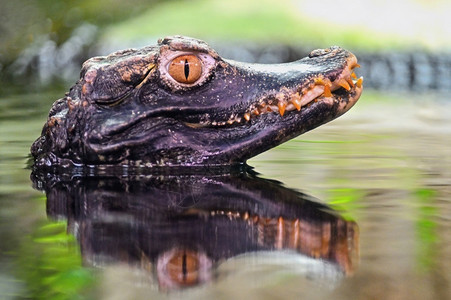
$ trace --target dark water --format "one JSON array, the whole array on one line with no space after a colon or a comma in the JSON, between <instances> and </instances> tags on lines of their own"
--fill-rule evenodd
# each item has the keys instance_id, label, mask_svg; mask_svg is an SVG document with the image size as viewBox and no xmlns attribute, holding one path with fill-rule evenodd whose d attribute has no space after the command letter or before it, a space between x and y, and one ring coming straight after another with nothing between
<instances>
[{"instance_id":1,"label":"dark water","mask_svg":"<svg viewBox=\"0 0 451 300\"><path fill-rule=\"evenodd\" d=\"M160 298L211 299L290 299L303 297L307 299L451 299L451 104L438 96L409 97L366 94L347 115L251 160L252 172L231 175L159 176L116 178L50 178L38 175L30 179L30 170L26 168L30 144L39 135L51 102L61 94L16 96L0 100L0 299L156 299Z\"/></svg>"}]
</instances>

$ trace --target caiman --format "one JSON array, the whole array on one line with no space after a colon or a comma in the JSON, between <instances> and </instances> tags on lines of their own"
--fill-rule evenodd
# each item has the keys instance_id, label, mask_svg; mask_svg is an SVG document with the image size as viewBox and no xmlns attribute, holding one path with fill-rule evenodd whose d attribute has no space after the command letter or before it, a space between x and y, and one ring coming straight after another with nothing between
<instances>
[{"instance_id":1,"label":"caiman","mask_svg":"<svg viewBox=\"0 0 451 300\"><path fill-rule=\"evenodd\" d=\"M91 58L83 64L79 80L65 96L54 103L42 131L42 135L32 144L31 151L36 168L48 168L74 166L124 166L128 167L207 166L218 166L239 164L256 155L333 119L341 115L351 108L361 95L363 78L355 75L354 68L359 67L356 57L351 53L339 47L314 50L305 58L286 64L253 64L237 62L221 58L218 53L201 40L179 36L173 36L158 40L158 45L120 51L104 56Z\"/></svg>"}]
</instances>

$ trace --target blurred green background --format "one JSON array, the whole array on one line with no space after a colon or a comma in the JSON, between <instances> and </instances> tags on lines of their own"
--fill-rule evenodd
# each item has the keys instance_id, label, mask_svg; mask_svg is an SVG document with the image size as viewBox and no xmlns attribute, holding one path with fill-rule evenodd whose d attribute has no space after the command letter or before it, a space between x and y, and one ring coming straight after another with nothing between
<instances>
[{"instance_id":1,"label":"blurred green background","mask_svg":"<svg viewBox=\"0 0 451 300\"><path fill-rule=\"evenodd\" d=\"M0 76L1 81L0 94L8 94L64 85L77 79L81 62L94 55L104 55L119 49L154 44L157 39L166 35L181 34L203 39L218 49L223 56L250 61L277 62L300 58L300 54L313 48L339 45L359 54L414 51L448 53L451 46L451 32L447 12L451 11L451 3L446 1L402 0L389 1L379 0L350 1L264 0L250 0L246 1L194 0L183 1L139 0L126 1L110 0L89 1L21 0L0 0ZM267 55L261 59L254 59L256 49L264 49L277 47L277 55ZM301 49L293 55L282 54L292 48Z\"/></svg>"}]
</instances>

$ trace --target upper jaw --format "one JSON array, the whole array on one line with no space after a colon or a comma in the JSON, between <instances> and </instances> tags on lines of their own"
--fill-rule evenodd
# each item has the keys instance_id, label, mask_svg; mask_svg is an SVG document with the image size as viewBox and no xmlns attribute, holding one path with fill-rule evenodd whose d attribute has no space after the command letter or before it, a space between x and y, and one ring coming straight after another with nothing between
<instances>
[{"instance_id":1,"label":"upper jaw","mask_svg":"<svg viewBox=\"0 0 451 300\"><path fill-rule=\"evenodd\" d=\"M359 67L356 57L352 55L347 59L346 64L343 69L332 76L327 73L320 73L311 75L307 81L293 88L284 88L258 100L248 108L248 109L243 115L244 120L248 122L262 114L269 113L278 113L282 117L287 113L294 111L299 111L317 102L322 101L332 104L335 102L340 102L343 109L352 107L344 104L344 100L354 103L358 100L362 91L363 77L358 78L354 72L354 68ZM240 121L238 117L235 121Z\"/></svg>"},{"instance_id":2,"label":"upper jaw","mask_svg":"<svg viewBox=\"0 0 451 300\"><path fill-rule=\"evenodd\" d=\"M193 128L238 126L251 123L259 118L264 114L272 113L279 114L282 122L284 116L291 113L301 112L306 108L318 102L324 102L330 104L339 103L338 108L341 114L349 110L359 98L363 88L363 77L358 78L353 69L360 67L355 56L351 53L338 47L333 47L328 49L312 51L313 57L320 56L324 62L319 67L313 63L304 59L295 63L275 65L253 65L229 61L230 65L243 69L254 74L269 74L277 80L277 76L287 78L291 72L293 78L300 78L295 81L289 79L285 85L279 82L251 100L246 106L239 111L232 111L228 114L222 114L221 118L212 117L198 122L184 122L188 126ZM341 57L330 67L328 60L338 56ZM280 72L274 71L280 68Z\"/></svg>"}]
</instances>

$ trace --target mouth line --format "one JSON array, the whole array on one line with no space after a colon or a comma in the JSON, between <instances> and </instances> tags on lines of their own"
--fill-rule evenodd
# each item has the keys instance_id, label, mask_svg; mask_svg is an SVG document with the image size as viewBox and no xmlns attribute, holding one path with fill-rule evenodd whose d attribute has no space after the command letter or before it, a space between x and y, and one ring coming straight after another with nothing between
<instances>
[{"instance_id":1,"label":"mouth line","mask_svg":"<svg viewBox=\"0 0 451 300\"><path fill-rule=\"evenodd\" d=\"M345 95L352 101L356 101L359 97L363 88L363 77L358 78L353 69L360 67L354 55L348 59L347 64L341 73L332 80L321 74L316 76L312 77L307 85L300 86L293 88L284 88L280 91L274 92L261 98L253 104L243 113L233 113L228 120L206 120L196 123L183 122L185 125L192 128L206 128L229 127L247 124L262 115L270 113L274 113L278 114L282 117L290 112L296 111L300 112L301 110L309 107L315 103L320 102L330 102L328 103L339 102Z\"/></svg>"}]
</instances>

